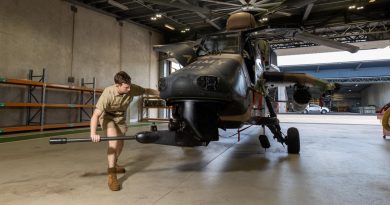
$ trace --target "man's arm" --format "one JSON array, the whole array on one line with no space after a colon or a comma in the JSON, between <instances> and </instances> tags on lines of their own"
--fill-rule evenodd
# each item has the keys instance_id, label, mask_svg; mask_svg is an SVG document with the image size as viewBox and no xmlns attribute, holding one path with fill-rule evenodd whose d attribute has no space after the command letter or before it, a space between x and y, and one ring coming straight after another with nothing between
<instances>
[{"instance_id":1,"label":"man's arm","mask_svg":"<svg viewBox=\"0 0 390 205\"><path fill-rule=\"evenodd\" d=\"M152 89L148 88L145 88L145 93L143 94L151 95L155 95L159 96L160 94L161 93L157 90Z\"/></svg>"},{"instance_id":2,"label":"man's arm","mask_svg":"<svg viewBox=\"0 0 390 205\"><path fill-rule=\"evenodd\" d=\"M90 138L91 138L93 142L99 142L100 140L100 135L96 134L97 124L98 126L98 120L101 115L102 115L102 111L98 109L95 109L91 118L90 125Z\"/></svg>"}]
</instances>

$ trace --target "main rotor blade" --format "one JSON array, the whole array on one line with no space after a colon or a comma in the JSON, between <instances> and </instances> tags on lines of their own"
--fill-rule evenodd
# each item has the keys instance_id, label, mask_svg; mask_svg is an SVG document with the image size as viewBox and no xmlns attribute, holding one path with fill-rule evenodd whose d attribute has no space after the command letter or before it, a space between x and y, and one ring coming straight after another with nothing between
<instances>
[{"instance_id":1,"label":"main rotor blade","mask_svg":"<svg viewBox=\"0 0 390 205\"><path fill-rule=\"evenodd\" d=\"M238 0L240 1L242 5L247 5L247 2L244 0Z\"/></svg>"},{"instance_id":2,"label":"main rotor blade","mask_svg":"<svg viewBox=\"0 0 390 205\"><path fill-rule=\"evenodd\" d=\"M355 53L360 49L359 47L348 44L343 43L318 36L305 32L298 32L292 37L295 39L301 40L303 41L307 41L321 45L327 46L329 47L338 49L350 52L351 53Z\"/></svg>"},{"instance_id":3,"label":"main rotor blade","mask_svg":"<svg viewBox=\"0 0 390 205\"><path fill-rule=\"evenodd\" d=\"M261 1L255 2L254 5L259 6L266 3L272 1L270 0L263 0ZM280 4L280 3L279 2L279 4Z\"/></svg>"},{"instance_id":4,"label":"main rotor blade","mask_svg":"<svg viewBox=\"0 0 390 205\"><path fill-rule=\"evenodd\" d=\"M287 12L278 11L274 13L280 15L282 16L286 16L288 17L292 16L292 14Z\"/></svg>"}]
</instances>

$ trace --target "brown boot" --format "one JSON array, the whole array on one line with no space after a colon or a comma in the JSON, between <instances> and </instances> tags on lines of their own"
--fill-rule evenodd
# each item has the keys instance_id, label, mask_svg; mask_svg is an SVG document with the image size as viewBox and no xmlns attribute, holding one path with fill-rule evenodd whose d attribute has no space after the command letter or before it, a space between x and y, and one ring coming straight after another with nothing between
<instances>
[{"instance_id":1,"label":"brown boot","mask_svg":"<svg viewBox=\"0 0 390 205\"><path fill-rule=\"evenodd\" d=\"M117 172L115 167L113 168L108 168L108 186L111 191L118 191L122 188L121 187L117 179L116 172Z\"/></svg>"},{"instance_id":2,"label":"brown boot","mask_svg":"<svg viewBox=\"0 0 390 205\"><path fill-rule=\"evenodd\" d=\"M116 170L116 173L125 173L126 172L125 168L120 166L116 164L115 166Z\"/></svg>"}]
</instances>

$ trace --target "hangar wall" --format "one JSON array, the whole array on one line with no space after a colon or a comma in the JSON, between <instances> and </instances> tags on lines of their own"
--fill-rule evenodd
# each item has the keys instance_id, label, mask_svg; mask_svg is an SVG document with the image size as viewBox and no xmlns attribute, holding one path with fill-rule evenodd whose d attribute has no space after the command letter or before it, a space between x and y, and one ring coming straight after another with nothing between
<instances>
[{"instance_id":1,"label":"hangar wall","mask_svg":"<svg viewBox=\"0 0 390 205\"><path fill-rule=\"evenodd\" d=\"M388 103L390 103L390 84L388 83L385 83L381 84L374 84L362 91L362 105L377 105L380 107L377 107L378 110Z\"/></svg>"},{"instance_id":2,"label":"hangar wall","mask_svg":"<svg viewBox=\"0 0 390 205\"><path fill-rule=\"evenodd\" d=\"M124 22L122 26L112 17L77 6L77 11L74 16L69 3L61 0L36 0L32 1L20 0L1 0L0 5L0 77L22 79L27 79L28 69L33 69L36 74L42 73L42 68L46 69L48 83L67 84L68 76L73 76L75 80L74 85L80 85L81 77L90 82L94 76L97 81L97 88L103 88L112 84L115 73L121 70L128 72L132 78L132 82L142 86L157 89L158 71L158 53L152 51L152 45L161 44L164 37L159 33L148 30L132 23ZM5 85L1 85L0 101L26 102L26 88ZM46 122L51 123L77 121L77 110L61 109L63 110L48 110ZM0 109L0 116L11 116L7 119L0 117L0 126L11 126L23 122L26 116L23 109ZM57 90L50 90L46 99L48 103L77 103L78 94ZM136 117L137 113L132 113L132 117Z\"/></svg>"}]
</instances>

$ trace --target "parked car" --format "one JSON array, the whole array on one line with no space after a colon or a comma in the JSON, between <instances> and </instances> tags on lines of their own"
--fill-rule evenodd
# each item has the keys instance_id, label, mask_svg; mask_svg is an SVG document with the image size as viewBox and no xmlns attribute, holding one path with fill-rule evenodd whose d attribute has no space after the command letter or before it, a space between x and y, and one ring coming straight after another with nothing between
<instances>
[{"instance_id":1,"label":"parked car","mask_svg":"<svg viewBox=\"0 0 390 205\"><path fill-rule=\"evenodd\" d=\"M309 104L305 109L303 112L305 114L312 113L316 113L327 114L330 110L330 109L326 107L322 107L318 105L314 104Z\"/></svg>"}]
</instances>

